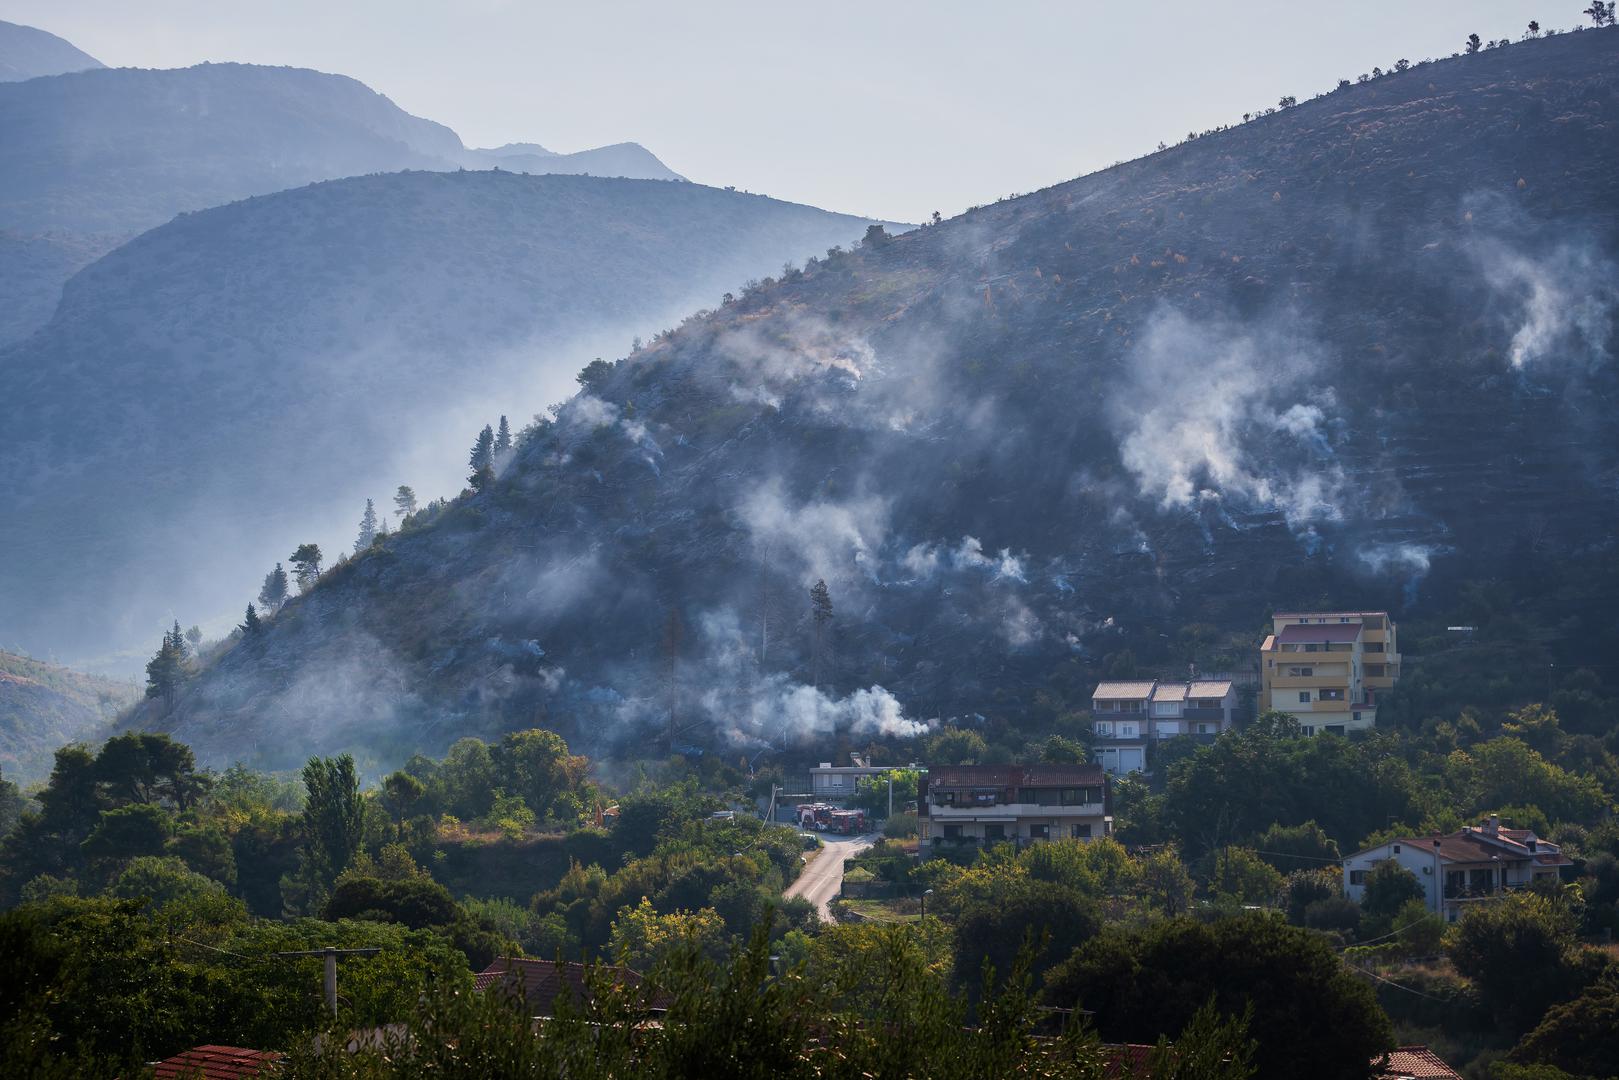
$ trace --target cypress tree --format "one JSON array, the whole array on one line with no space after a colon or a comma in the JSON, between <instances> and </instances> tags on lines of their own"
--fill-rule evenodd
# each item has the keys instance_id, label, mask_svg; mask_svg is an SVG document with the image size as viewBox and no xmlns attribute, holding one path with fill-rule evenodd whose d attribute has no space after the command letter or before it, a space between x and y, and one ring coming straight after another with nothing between
<instances>
[{"instance_id":1,"label":"cypress tree","mask_svg":"<svg viewBox=\"0 0 1619 1080\"><path fill-rule=\"evenodd\" d=\"M246 607L244 622L239 628L245 638L256 637L262 630L262 622L254 606L250 601Z\"/></svg>"},{"instance_id":2,"label":"cypress tree","mask_svg":"<svg viewBox=\"0 0 1619 1080\"><path fill-rule=\"evenodd\" d=\"M479 434L472 449L469 460L469 466L475 473L484 468L492 468L494 451L494 431L489 425L485 426Z\"/></svg>"},{"instance_id":3,"label":"cypress tree","mask_svg":"<svg viewBox=\"0 0 1619 1080\"><path fill-rule=\"evenodd\" d=\"M510 429L506 415L501 415L499 419L498 428L493 446L493 451L497 456L509 453L512 446L512 441Z\"/></svg>"},{"instance_id":4,"label":"cypress tree","mask_svg":"<svg viewBox=\"0 0 1619 1080\"><path fill-rule=\"evenodd\" d=\"M358 554L368 549L377 536L378 530L378 520L373 501L368 497L359 527L358 535L354 545L354 552Z\"/></svg>"},{"instance_id":5,"label":"cypress tree","mask_svg":"<svg viewBox=\"0 0 1619 1080\"><path fill-rule=\"evenodd\" d=\"M289 595L289 578L279 561L274 569L266 576L258 598L259 606L272 615L284 605Z\"/></svg>"}]
</instances>

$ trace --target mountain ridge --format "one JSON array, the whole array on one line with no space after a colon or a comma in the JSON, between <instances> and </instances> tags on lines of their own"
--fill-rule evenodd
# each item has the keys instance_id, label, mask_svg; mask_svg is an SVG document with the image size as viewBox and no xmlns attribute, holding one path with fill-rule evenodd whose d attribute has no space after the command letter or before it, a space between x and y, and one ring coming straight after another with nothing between
<instances>
[{"instance_id":1,"label":"mountain ridge","mask_svg":"<svg viewBox=\"0 0 1619 1080\"><path fill-rule=\"evenodd\" d=\"M461 465L425 448L464 443L497 415L482 407L498 398L517 419L565 393L581 357L614 348L790 258L856 239L870 222L809 207L690 184L559 175L527 176L501 171L394 173L329 181L185 215L120 247L71 278L51 323L27 340L0 349L0 378L10 391L0 403L0 488L17 512L0 518L0 542L17 556L0 567L0 636L82 661L97 650L143 642L146 630L183 609L188 622L241 613L234 592L312 534L323 542L371 496L386 509L396 484L411 483L427 498L460 489Z\"/></svg>"},{"instance_id":2,"label":"mountain ridge","mask_svg":"<svg viewBox=\"0 0 1619 1080\"><path fill-rule=\"evenodd\" d=\"M233 648L163 717L149 707L136 722L171 729L204 752L276 758L276 739L388 758L539 718L596 754L631 746L762 746L844 730L860 737L909 731L915 715L1081 708L1104 658L1128 652L1157 663L1161 636L1189 620L1230 628L1255 624L1269 603L1337 602L1402 610L1426 589L1524 560L1523 550L1594 555L1615 545L1619 449L1606 403L1618 396L1610 347L1619 191L1612 133L1619 111L1619 33L1591 31L1416 67L1142 159L832 258L744 295L615 365L586 370L581 395L530 432L501 483L353 561L280 616L264 639ZM839 613L836 653L823 664L811 651L803 589L826 579ZM666 624L688 627L673 667L662 651Z\"/></svg>"},{"instance_id":3,"label":"mountain ridge","mask_svg":"<svg viewBox=\"0 0 1619 1080\"><path fill-rule=\"evenodd\" d=\"M37 28L0 20L0 82L22 81L31 78L104 67L100 61L58 36Z\"/></svg>"}]
</instances>

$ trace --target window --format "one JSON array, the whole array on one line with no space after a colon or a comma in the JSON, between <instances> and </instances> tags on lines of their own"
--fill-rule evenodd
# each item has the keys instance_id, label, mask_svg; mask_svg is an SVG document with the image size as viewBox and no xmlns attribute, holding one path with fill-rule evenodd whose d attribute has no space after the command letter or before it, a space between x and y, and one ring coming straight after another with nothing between
<instances>
[{"instance_id":1,"label":"window","mask_svg":"<svg viewBox=\"0 0 1619 1080\"><path fill-rule=\"evenodd\" d=\"M1071 837L1078 839L1090 839L1092 836L1092 823L1080 823L1071 826Z\"/></svg>"},{"instance_id":2,"label":"window","mask_svg":"<svg viewBox=\"0 0 1619 1080\"><path fill-rule=\"evenodd\" d=\"M1211 710L1220 709L1222 706L1220 699L1198 699L1197 703L1197 707L1201 709Z\"/></svg>"},{"instance_id":3,"label":"window","mask_svg":"<svg viewBox=\"0 0 1619 1080\"><path fill-rule=\"evenodd\" d=\"M1029 834L1030 838L1040 840L1049 839L1049 825L1045 823L1029 825Z\"/></svg>"},{"instance_id":4,"label":"window","mask_svg":"<svg viewBox=\"0 0 1619 1080\"><path fill-rule=\"evenodd\" d=\"M1326 701L1341 701L1345 700L1345 690L1342 688L1322 688L1319 692L1319 700Z\"/></svg>"},{"instance_id":5,"label":"window","mask_svg":"<svg viewBox=\"0 0 1619 1080\"><path fill-rule=\"evenodd\" d=\"M1367 677L1383 677L1387 668L1384 664L1367 664L1365 669Z\"/></svg>"},{"instance_id":6,"label":"window","mask_svg":"<svg viewBox=\"0 0 1619 1080\"><path fill-rule=\"evenodd\" d=\"M1307 643L1304 647L1304 651L1308 653L1313 653L1322 651L1321 645L1317 643Z\"/></svg>"},{"instance_id":7,"label":"window","mask_svg":"<svg viewBox=\"0 0 1619 1080\"><path fill-rule=\"evenodd\" d=\"M1197 726L1197 734L1209 734L1209 725L1205 723L1199 723Z\"/></svg>"},{"instance_id":8,"label":"window","mask_svg":"<svg viewBox=\"0 0 1619 1080\"><path fill-rule=\"evenodd\" d=\"M985 841L999 841L1005 839L1005 829L1004 824L994 823L992 824L985 824L983 828L983 833Z\"/></svg>"},{"instance_id":9,"label":"window","mask_svg":"<svg viewBox=\"0 0 1619 1080\"><path fill-rule=\"evenodd\" d=\"M1364 645L1364 651L1368 653L1383 653L1385 650L1384 643L1380 642L1366 642Z\"/></svg>"},{"instance_id":10,"label":"window","mask_svg":"<svg viewBox=\"0 0 1619 1080\"><path fill-rule=\"evenodd\" d=\"M943 838L950 840L959 840L961 837L961 826L958 824L946 824L943 828Z\"/></svg>"},{"instance_id":11,"label":"window","mask_svg":"<svg viewBox=\"0 0 1619 1080\"><path fill-rule=\"evenodd\" d=\"M1345 735L1345 725L1326 725L1324 731L1329 734Z\"/></svg>"},{"instance_id":12,"label":"window","mask_svg":"<svg viewBox=\"0 0 1619 1080\"><path fill-rule=\"evenodd\" d=\"M1311 703L1311 692L1306 690L1307 691L1300 691L1298 695L1299 703Z\"/></svg>"},{"instance_id":13,"label":"window","mask_svg":"<svg viewBox=\"0 0 1619 1080\"><path fill-rule=\"evenodd\" d=\"M1363 886L1365 882L1367 871L1363 869L1352 869L1350 872L1350 886Z\"/></svg>"},{"instance_id":14,"label":"window","mask_svg":"<svg viewBox=\"0 0 1619 1080\"><path fill-rule=\"evenodd\" d=\"M1120 737L1127 738L1132 738L1137 736L1137 725L1134 723L1121 723L1120 728Z\"/></svg>"},{"instance_id":15,"label":"window","mask_svg":"<svg viewBox=\"0 0 1619 1080\"><path fill-rule=\"evenodd\" d=\"M1345 616L1344 617L1340 617L1339 622L1345 624L1349 623L1353 620L1349 617Z\"/></svg>"},{"instance_id":16,"label":"window","mask_svg":"<svg viewBox=\"0 0 1619 1080\"><path fill-rule=\"evenodd\" d=\"M1352 715L1354 722L1358 723L1361 721L1362 715L1360 711L1354 711Z\"/></svg>"},{"instance_id":17,"label":"window","mask_svg":"<svg viewBox=\"0 0 1619 1080\"><path fill-rule=\"evenodd\" d=\"M1301 666L1293 666L1288 669L1288 677L1309 677L1313 676L1313 667Z\"/></svg>"},{"instance_id":18,"label":"window","mask_svg":"<svg viewBox=\"0 0 1619 1080\"><path fill-rule=\"evenodd\" d=\"M1301 725L1301 734L1308 736L1315 735L1315 727L1312 725Z\"/></svg>"}]
</instances>

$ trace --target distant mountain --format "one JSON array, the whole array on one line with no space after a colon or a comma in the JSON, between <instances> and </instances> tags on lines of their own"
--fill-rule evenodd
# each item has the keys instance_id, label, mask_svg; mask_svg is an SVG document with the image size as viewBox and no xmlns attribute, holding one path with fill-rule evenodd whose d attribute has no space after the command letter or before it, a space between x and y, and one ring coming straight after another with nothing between
<instances>
[{"instance_id":1,"label":"distant mountain","mask_svg":"<svg viewBox=\"0 0 1619 1080\"><path fill-rule=\"evenodd\" d=\"M49 773L54 750L72 741L97 738L121 710L140 696L134 683L101 678L0 650L0 770L7 779L26 783L44 778Z\"/></svg>"},{"instance_id":2,"label":"distant mountain","mask_svg":"<svg viewBox=\"0 0 1619 1080\"><path fill-rule=\"evenodd\" d=\"M467 150L452 129L411 115L355 79L302 69L231 63L172 70L102 69L0 86L0 244L28 248L26 261L0 260L0 297L18 296L23 303L0 317L0 344L21 338L44 322L68 276L118 241L168 221L175 215L327 179L411 169L450 171L462 168L680 179L653 155L632 143L563 155Z\"/></svg>"},{"instance_id":3,"label":"distant mountain","mask_svg":"<svg viewBox=\"0 0 1619 1080\"><path fill-rule=\"evenodd\" d=\"M555 153L535 144L509 144L499 148L467 151L469 166L498 167L514 171L535 173L584 174L598 176L677 180L684 178L669 169L648 150L636 143L619 144L566 154Z\"/></svg>"},{"instance_id":4,"label":"distant mountain","mask_svg":"<svg viewBox=\"0 0 1619 1080\"><path fill-rule=\"evenodd\" d=\"M0 82L10 82L103 67L102 63L61 38L42 30L0 20Z\"/></svg>"},{"instance_id":5,"label":"distant mountain","mask_svg":"<svg viewBox=\"0 0 1619 1080\"><path fill-rule=\"evenodd\" d=\"M1380 77L1151 156L829 259L743 296L620 362L587 370L582 393L527 437L499 482L351 561L196 679L170 715L146 706L141 722L175 731L215 762L241 756L286 766L307 753L353 748L382 766L465 735L544 723L590 754L656 755L692 745L733 756L768 745L908 735L916 715L983 713L991 722L1084 710L1099 672L1184 662L1187 634L1257 631L1271 606L1328 603L1403 611L1427 590L1619 551L1619 366L1614 355L1619 279L1619 30L1595 30L1513 45ZM1615 642L1612 596L1571 597L1564 634L1584 642ZM821 579L830 586L831 623L811 620L808 589Z\"/></svg>"},{"instance_id":6,"label":"distant mountain","mask_svg":"<svg viewBox=\"0 0 1619 1080\"><path fill-rule=\"evenodd\" d=\"M49 326L0 352L0 605L0 640L80 659L125 646L148 652L149 639L177 612L188 622L239 614L265 572L303 539L350 544L365 497L390 514L394 487L409 482L426 497L459 491L476 430L505 411L517 427L574 388L573 375L592 356L624 352L634 334L650 335L747 280L779 271L783 262L857 240L870 222L798 205L685 183L469 171L391 173L322 183L184 216L121 247L73 277Z\"/></svg>"}]
</instances>

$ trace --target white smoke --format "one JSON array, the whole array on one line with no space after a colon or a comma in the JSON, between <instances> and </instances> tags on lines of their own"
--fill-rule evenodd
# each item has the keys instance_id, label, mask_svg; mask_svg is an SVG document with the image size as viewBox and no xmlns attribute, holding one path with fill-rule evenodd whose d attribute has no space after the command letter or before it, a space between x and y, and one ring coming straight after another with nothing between
<instances>
[{"instance_id":1,"label":"white smoke","mask_svg":"<svg viewBox=\"0 0 1619 1080\"><path fill-rule=\"evenodd\" d=\"M1344 478L1323 429L1334 400L1330 387L1312 385L1322 367L1315 344L1270 325L1240 330L1221 323L1197 322L1168 309L1155 316L1131 356L1132 375L1110 403L1114 422L1121 435L1121 456L1143 494L1166 509L1191 507L1206 490L1280 511L1296 530L1312 522L1339 519Z\"/></svg>"},{"instance_id":2,"label":"white smoke","mask_svg":"<svg viewBox=\"0 0 1619 1080\"><path fill-rule=\"evenodd\" d=\"M993 581L1005 581L1027 584L1027 574L1023 558L1013 554L1009 548L1002 548L992 556L984 552L981 540L972 536L964 536L954 549L933 543L919 543L909 548L901 558L899 564L912 581L928 581L943 569L983 572Z\"/></svg>"},{"instance_id":3,"label":"white smoke","mask_svg":"<svg viewBox=\"0 0 1619 1080\"><path fill-rule=\"evenodd\" d=\"M1619 306L1619 285L1614 264L1597 258L1587 248L1562 245L1543 257L1527 255L1494 240L1477 244L1472 248L1488 284L1504 302L1514 328L1509 348L1510 363L1519 370L1577 356L1590 365L1607 359L1615 311Z\"/></svg>"},{"instance_id":4,"label":"white smoke","mask_svg":"<svg viewBox=\"0 0 1619 1080\"><path fill-rule=\"evenodd\" d=\"M889 503L876 496L857 496L843 501L817 500L797 504L787 496L779 479L773 479L755 487L736 509L758 549L770 552L775 560L788 559L781 569L808 582L818 579L835 582L873 576L877 553L887 534Z\"/></svg>"}]
</instances>

